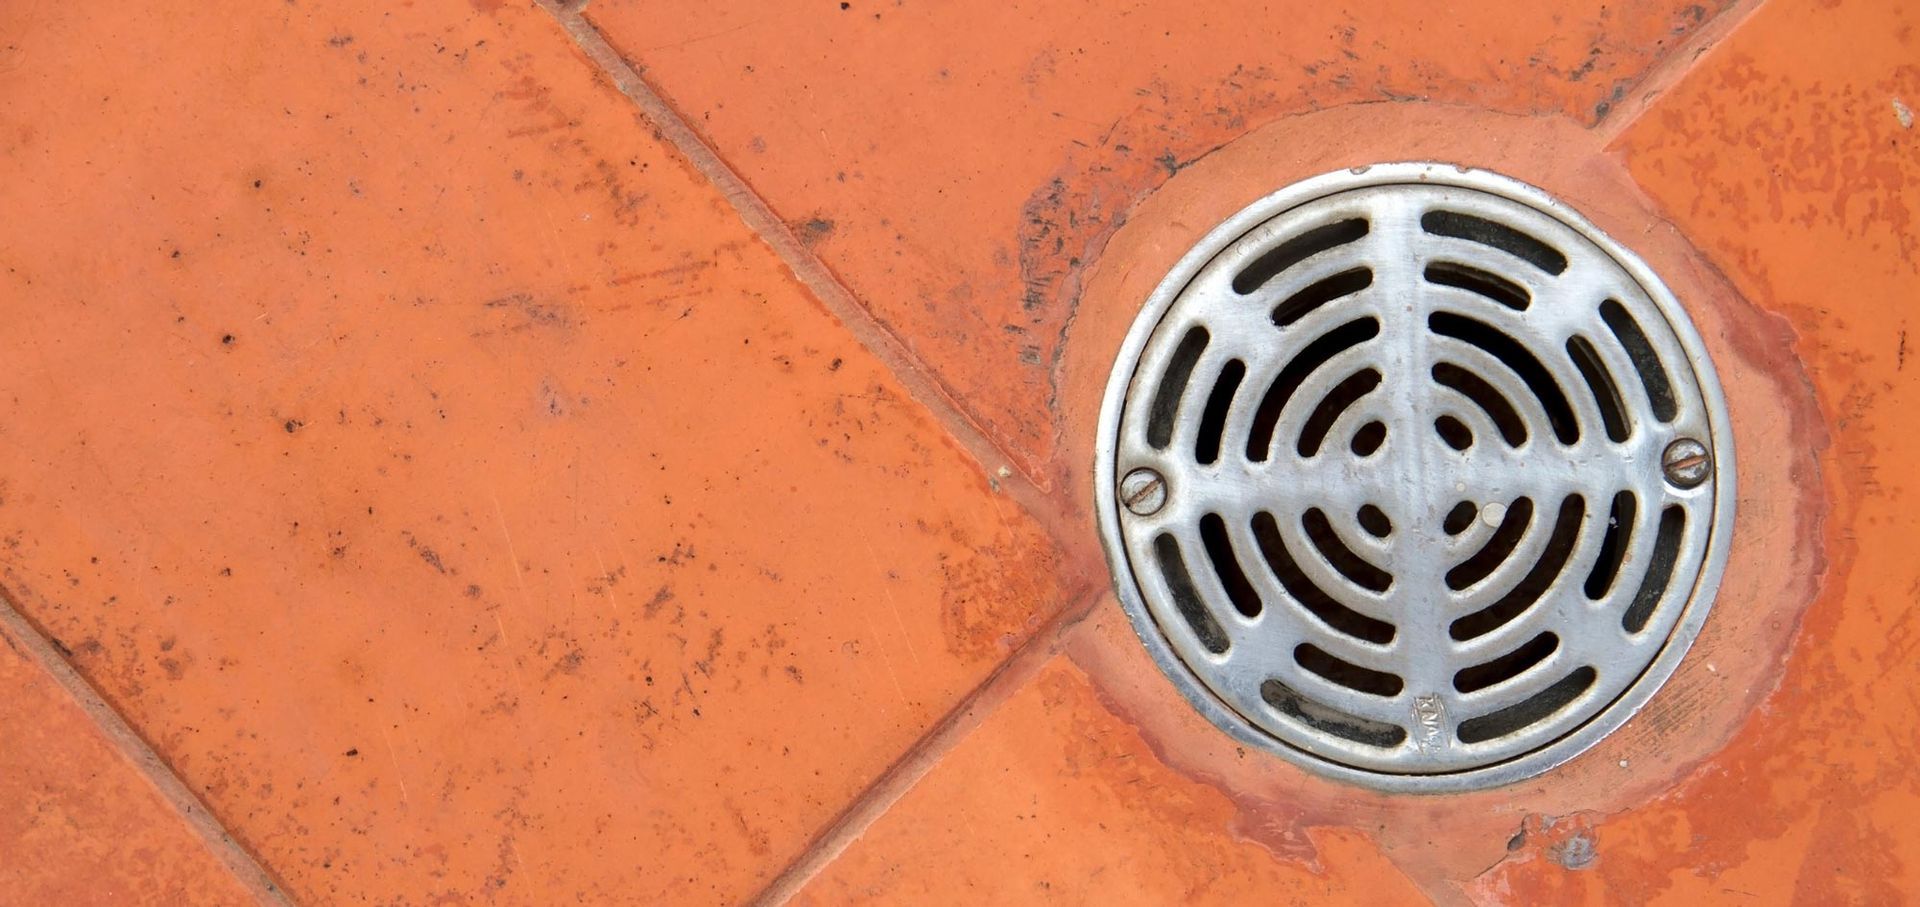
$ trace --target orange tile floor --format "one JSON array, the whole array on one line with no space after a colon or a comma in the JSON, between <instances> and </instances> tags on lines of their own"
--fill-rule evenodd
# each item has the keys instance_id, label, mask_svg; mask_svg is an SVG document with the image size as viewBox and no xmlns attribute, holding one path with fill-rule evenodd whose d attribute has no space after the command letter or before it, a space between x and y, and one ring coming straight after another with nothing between
<instances>
[{"instance_id":1,"label":"orange tile floor","mask_svg":"<svg viewBox=\"0 0 1920 907\"><path fill-rule=\"evenodd\" d=\"M1920 889L1920 516L1906 496L1920 477L1920 387L1903 370L1920 270L1919 7L1896 0L1326 5L1242 0L943 4L907 0L308 3L0 5L0 591L0 904L355 903L1899 903ZM1552 779L1473 799L1458 823L1445 797L1384 804L1256 754L1195 755L1221 742L1152 674L1111 598L1086 504L1089 325L1131 316L1088 290L1129 280L1129 223L1164 215L1242 139L1335 108L1356 112L1339 145L1366 161L1419 153L1421 133L1368 132L1406 111L1485 111L1536 145L1502 153L1624 173L1663 228L1699 251L1701 285L1729 286L1782 351L1780 396L1810 399L1805 419L1777 421L1778 480L1742 486L1742 512L1778 521L1790 576L1733 577L1714 618L1782 640L1783 652L1709 650L1755 663L1722 734L1659 715L1632 799L1535 797Z\"/></svg>"}]
</instances>

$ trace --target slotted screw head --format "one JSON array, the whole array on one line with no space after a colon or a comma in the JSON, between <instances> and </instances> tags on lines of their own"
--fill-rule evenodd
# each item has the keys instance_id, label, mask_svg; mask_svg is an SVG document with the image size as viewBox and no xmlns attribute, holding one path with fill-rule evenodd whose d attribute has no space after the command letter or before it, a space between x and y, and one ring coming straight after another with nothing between
<instances>
[{"instance_id":1,"label":"slotted screw head","mask_svg":"<svg viewBox=\"0 0 1920 907\"><path fill-rule=\"evenodd\" d=\"M1663 454L1662 466L1666 481L1679 488L1692 488L1700 485L1709 477L1712 464L1710 453L1700 441L1690 438L1683 438L1670 443Z\"/></svg>"},{"instance_id":2,"label":"slotted screw head","mask_svg":"<svg viewBox=\"0 0 1920 907\"><path fill-rule=\"evenodd\" d=\"M1151 468L1138 468L1129 472L1121 481L1119 488L1119 497L1123 504L1132 514L1148 517L1163 508L1167 500L1166 482L1161 474Z\"/></svg>"}]
</instances>

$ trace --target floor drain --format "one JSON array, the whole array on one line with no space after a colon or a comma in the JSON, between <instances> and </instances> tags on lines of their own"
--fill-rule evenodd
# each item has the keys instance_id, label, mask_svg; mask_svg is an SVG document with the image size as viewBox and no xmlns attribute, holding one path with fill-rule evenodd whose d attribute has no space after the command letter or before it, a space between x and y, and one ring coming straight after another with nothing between
<instances>
[{"instance_id":1,"label":"floor drain","mask_svg":"<svg viewBox=\"0 0 1920 907\"><path fill-rule=\"evenodd\" d=\"M1724 561L1733 507L1733 460L1724 401L1702 344L1680 307L1645 264L1559 202L1501 175L1430 164L1393 164L1317 177L1262 200L1216 229L1177 265L1142 311L1113 370L1102 417L1097 470L1102 532L1121 597L1155 658L1197 706L1227 731L1328 774L1390 790L1459 790L1512 782L1567 760L1625 721L1672 672L1704 620Z\"/></svg>"}]
</instances>

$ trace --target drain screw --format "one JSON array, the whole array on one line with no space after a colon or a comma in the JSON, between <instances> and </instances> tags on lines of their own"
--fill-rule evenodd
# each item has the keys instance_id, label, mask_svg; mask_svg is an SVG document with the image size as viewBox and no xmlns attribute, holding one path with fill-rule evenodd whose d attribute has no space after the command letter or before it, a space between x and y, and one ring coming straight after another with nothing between
<instances>
[{"instance_id":1,"label":"drain screw","mask_svg":"<svg viewBox=\"0 0 1920 907\"><path fill-rule=\"evenodd\" d=\"M1699 441L1691 438L1683 438L1670 443L1663 454L1662 465L1667 482L1679 488L1693 488L1703 483L1708 477L1711 467L1711 457L1704 445Z\"/></svg>"},{"instance_id":2,"label":"drain screw","mask_svg":"<svg viewBox=\"0 0 1920 907\"><path fill-rule=\"evenodd\" d=\"M1128 473L1120 482L1119 497L1126 508L1135 515L1150 516L1163 508L1167 500L1166 482L1161 474L1151 468L1136 468Z\"/></svg>"}]
</instances>

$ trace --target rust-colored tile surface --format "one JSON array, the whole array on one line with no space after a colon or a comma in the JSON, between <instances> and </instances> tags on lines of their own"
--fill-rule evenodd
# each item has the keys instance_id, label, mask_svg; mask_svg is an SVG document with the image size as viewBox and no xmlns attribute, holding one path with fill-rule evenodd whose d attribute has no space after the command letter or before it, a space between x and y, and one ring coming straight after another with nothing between
<instances>
[{"instance_id":1,"label":"rust-colored tile surface","mask_svg":"<svg viewBox=\"0 0 1920 907\"><path fill-rule=\"evenodd\" d=\"M28 611L301 902L733 903L749 896L1062 601L1048 543L868 354L806 296L714 192L664 149L543 12L528 4L6 6L0 121L4 376L0 378L0 574Z\"/></svg>"},{"instance_id":2,"label":"rust-colored tile surface","mask_svg":"<svg viewBox=\"0 0 1920 907\"><path fill-rule=\"evenodd\" d=\"M0 584L298 901L317 903L735 903L791 881L805 903L1635 903L1895 903L1920 889L1915 518L1911 300L1920 282L1915 111L1920 108L1920 12L1887 0L1771 0L1756 12L1677 0L1477 5L1147 4L666 3L594 0L586 14L830 270L1042 486L1051 521L1082 512L1086 440L1069 428L1095 404L1064 376L1125 301L1081 307L1082 282L1136 262L1105 253L1120 225L1238 205L1166 186L1248 151L1216 150L1336 105L1411 100L1330 113L1341 138L1276 163L1276 173L1328 154L1497 158L1604 177L1617 160L1727 277L1678 284L1732 288L1791 332L1826 425L1792 442L1820 452L1819 505L1798 509L1798 490L1742 484L1745 515L1822 513L1823 575L1779 687L1727 747L1697 766L1685 710L1763 697L1760 683L1648 713L1608 745L1654 749L1609 790L1612 751L1530 783L1457 801L1370 796L1260 762L1173 700L1112 608L1006 664L1083 587L1075 565L907 393L918 375L894 375L809 295L729 205L535 5L497 0L251 5L222 2L161 7L0 5L0 358ZM237 902L248 894L80 707L9 639L0 654L0 903ZM1754 324L1714 317L1714 340L1781 361ZM1733 385L1767 440L1802 425L1755 404L1752 375ZM1442 111L1470 109L1496 136L1448 136ZM1798 560L1781 556L1781 601L1804 599ZM1742 463L1776 479L1799 460L1775 450ZM1641 201L1624 179L1604 194L1613 217ZM1681 43L1732 31L1696 61ZM1752 602L1764 570L1729 582ZM1425 125L1369 140L1378 123Z\"/></svg>"},{"instance_id":3,"label":"rust-colored tile surface","mask_svg":"<svg viewBox=\"0 0 1920 907\"><path fill-rule=\"evenodd\" d=\"M26 652L27 643L0 624L0 903L23 905L237 905L254 903L251 897L137 769L118 752L89 715Z\"/></svg>"},{"instance_id":4,"label":"rust-colored tile surface","mask_svg":"<svg viewBox=\"0 0 1920 907\"><path fill-rule=\"evenodd\" d=\"M1236 808L1221 792L1164 766L1134 727L1105 708L1095 687L1079 669L1062 657L1051 663L959 746L795 900L801 904L1218 904L1241 903L1393 905L1426 903L1416 888L1361 834L1343 830L1317 834L1301 847L1312 859L1284 859L1235 832Z\"/></svg>"},{"instance_id":5,"label":"rust-colored tile surface","mask_svg":"<svg viewBox=\"0 0 1920 907\"><path fill-rule=\"evenodd\" d=\"M1920 574L1911 549L1920 521L1910 505L1920 450L1910 332L1918 268L1920 153L1908 111L1920 95L1920 12L1907 3L1772 1L1708 56L1618 142L1644 185L1754 302L1789 321L1833 435L1823 455L1824 486L1833 508L1824 531L1829 558L1822 596L1809 611L1780 690L1731 746L1664 799L1597 825L1597 861L1579 878L1544 861L1501 868L1480 890L1489 902L1534 902L1575 885L1612 902L1896 903L1920 889L1920 768L1917 764L1920 615L1913 607Z\"/></svg>"},{"instance_id":6,"label":"rust-colored tile surface","mask_svg":"<svg viewBox=\"0 0 1920 907\"><path fill-rule=\"evenodd\" d=\"M1590 122L1617 102L1654 62L1725 5L1661 0L1543 4L1389 3L1351 11L1337 4L1228 2L915 4L866 0L793 3L594 0L586 13L879 317L901 335L996 435L1040 470L1054 449L1055 371L1064 333L1077 306L1081 274L1138 198L1195 158L1279 116L1347 103L1417 98L1521 113L1552 112ZM1080 463L1051 464L1055 484L1078 482Z\"/></svg>"}]
</instances>

